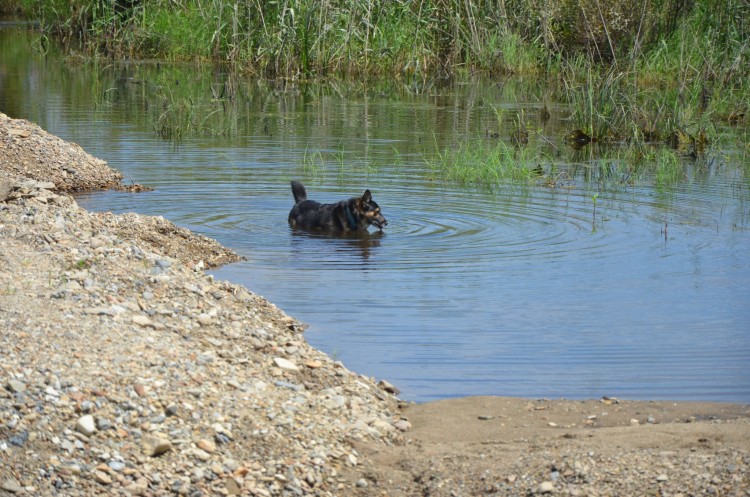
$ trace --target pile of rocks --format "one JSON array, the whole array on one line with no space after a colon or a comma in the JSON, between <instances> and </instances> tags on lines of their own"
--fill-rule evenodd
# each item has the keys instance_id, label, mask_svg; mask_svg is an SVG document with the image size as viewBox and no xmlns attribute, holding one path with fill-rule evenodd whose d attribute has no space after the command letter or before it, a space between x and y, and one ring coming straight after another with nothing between
<instances>
[{"instance_id":1,"label":"pile of rocks","mask_svg":"<svg viewBox=\"0 0 750 497\"><path fill-rule=\"evenodd\" d=\"M400 441L409 424L398 417L398 399L374 380L356 374L308 345L302 335L302 325L244 287L214 280L203 273L195 254L165 253L158 246L116 227L126 225L130 231L153 224L153 218L131 215L125 220L111 214L95 214L83 211L69 195L54 191L54 181L22 179L0 168L0 255L0 493L23 495L340 495L367 483L358 473L357 443L391 444Z\"/></svg>"},{"instance_id":2,"label":"pile of rocks","mask_svg":"<svg viewBox=\"0 0 750 497\"><path fill-rule=\"evenodd\" d=\"M53 182L60 191L81 191L97 189L121 188L122 173L108 167L105 161L96 158L83 151L79 145L65 141L44 131L34 123L20 119L12 119L0 112L0 169L8 175L45 182Z\"/></svg>"}]
</instances>

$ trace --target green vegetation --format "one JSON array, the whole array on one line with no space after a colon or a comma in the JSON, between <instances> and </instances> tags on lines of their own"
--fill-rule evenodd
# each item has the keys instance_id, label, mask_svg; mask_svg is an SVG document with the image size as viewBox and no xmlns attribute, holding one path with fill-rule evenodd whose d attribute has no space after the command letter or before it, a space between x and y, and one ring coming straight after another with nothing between
<instances>
[{"instance_id":1,"label":"green vegetation","mask_svg":"<svg viewBox=\"0 0 750 497\"><path fill-rule=\"evenodd\" d=\"M539 186L564 189L572 187L580 180L601 192L648 184L665 191L676 185L707 176L719 158L711 156L692 158L677 150L661 145L647 145L643 147L613 147L596 151L574 152L572 157L547 154L541 146L515 147L498 140L474 140L441 150L427 146L422 154L423 168L418 172L431 181L442 181L483 189L491 189L499 185ZM369 172L368 161L340 148L335 153L308 149L301 160L302 171L306 179L323 182L332 173L340 179L355 170ZM394 149L394 162L403 165L410 161ZM597 192L591 196L594 207L593 225L595 225Z\"/></svg>"},{"instance_id":2,"label":"green vegetation","mask_svg":"<svg viewBox=\"0 0 750 497\"><path fill-rule=\"evenodd\" d=\"M285 0L281 1L177 0L2 0L0 10L18 10L41 21L44 30L68 40L81 39L87 51L108 56L228 62L249 71L274 76L304 76L397 74L405 78L427 78L477 70L506 74L541 74L582 53L589 60L642 71L667 69L672 77L678 71L710 69L706 65L725 58L739 73L747 49L749 6L742 0L658 0L644 4L630 0L564 0L542 4L528 0Z\"/></svg>"},{"instance_id":3,"label":"green vegetation","mask_svg":"<svg viewBox=\"0 0 750 497\"><path fill-rule=\"evenodd\" d=\"M592 233L595 233L597 231L596 224L596 209L597 201L600 193L596 193L591 196L591 198L593 203L592 220Z\"/></svg>"},{"instance_id":4,"label":"green vegetation","mask_svg":"<svg viewBox=\"0 0 750 497\"><path fill-rule=\"evenodd\" d=\"M658 0L644 4L633 0L563 0L542 5L528 0L285 0L281 1L175 0L0 0L0 10L16 9L40 20L44 32L71 43L79 39L86 54L116 58L149 58L221 62L243 72L275 77L299 78L344 77L397 77L418 91L438 81L479 71L489 75L532 75L549 79L555 99L571 103L574 125L599 140L668 139L680 131L693 137L714 120L746 125L750 87L750 6L745 0Z\"/></svg>"},{"instance_id":5,"label":"green vegetation","mask_svg":"<svg viewBox=\"0 0 750 497\"><path fill-rule=\"evenodd\" d=\"M44 30L69 41L80 38L86 51L114 57L162 58L176 60L207 60L230 63L241 69L272 76L375 75L389 73L416 79L431 78L438 72L453 73L458 67L467 70L535 71L543 53L534 36L522 36L507 20L506 13L493 2L380 0L287 0L283 1L171 0L140 1L136 0L6 0L0 4L4 10L17 9L40 20Z\"/></svg>"},{"instance_id":6,"label":"green vegetation","mask_svg":"<svg viewBox=\"0 0 750 497\"><path fill-rule=\"evenodd\" d=\"M571 104L575 124L601 141L667 141L675 147L703 148L706 144L707 134L713 130L713 123L747 124L746 118L750 89L747 78L750 74L750 26L740 20L750 15L750 6L736 2L696 2L689 14L670 21L674 26L668 34L651 43L646 51L637 39L630 51L623 53L610 65L593 65L590 57L580 54L563 65L564 95Z\"/></svg>"},{"instance_id":7,"label":"green vegetation","mask_svg":"<svg viewBox=\"0 0 750 497\"><path fill-rule=\"evenodd\" d=\"M454 148L436 152L431 155L425 155L424 160L433 177L440 177L456 183L489 186L504 182L531 184L535 183L541 178L537 168L543 153L530 147L523 147L517 148L500 141L475 140L471 142L464 143Z\"/></svg>"}]
</instances>

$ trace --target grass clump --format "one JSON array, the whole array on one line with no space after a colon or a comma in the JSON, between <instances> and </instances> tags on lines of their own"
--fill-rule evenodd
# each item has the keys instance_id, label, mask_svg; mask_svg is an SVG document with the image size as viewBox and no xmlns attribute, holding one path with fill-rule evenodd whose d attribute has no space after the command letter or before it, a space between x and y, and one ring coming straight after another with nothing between
<instances>
[{"instance_id":1,"label":"grass clump","mask_svg":"<svg viewBox=\"0 0 750 497\"><path fill-rule=\"evenodd\" d=\"M517 148L500 141L475 140L463 143L455 147L436 152L430 155L425 155L424 160L427 168L433 176L463 185L472 185L486 187L491 187L501 183L533 184L539 180L539 168L542 158L539 152L532 147L523 147Z\"/></svg>"}]
</instances>

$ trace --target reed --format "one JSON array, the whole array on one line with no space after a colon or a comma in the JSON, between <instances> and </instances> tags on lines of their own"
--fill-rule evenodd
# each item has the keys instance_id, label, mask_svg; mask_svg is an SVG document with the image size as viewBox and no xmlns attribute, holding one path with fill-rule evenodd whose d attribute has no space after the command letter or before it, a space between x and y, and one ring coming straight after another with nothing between
<instances>
[{"instance_id":1,"label":"reed","mask_svg":"<svg viewBox=\"0 0 750 497\"><path fill-rule=\"evenodd\" d=\"M657 148L649 159L653 162L654 172L654 185L659 189L671 186L686 179L685 167L679 155L673 150L666 148Z\"/></svg>"},{"instance_id":2,"label":"reed","mask_svg":"<svg viewBox=\"0 0 750 497\"><path fill-rule=\"evenodd\" d=\"M750 6L739 1L731 0L724 2L697 1L689 15L647 23L645 9L641 14L638 25L651 27L639 29L631 50L626 53L611 53L613 63L601 66L595 63L593 58L585 54L564 59L561 68L563 85L558 97L571 103L574 124L601 141L634 143L660 141L679 148L681 140L675 138L685 135L687 141L698 145L706 139L712 142L715 136L705 135L716 127L711 124L721 120L737 125L746 125L745 111L750 93L750 62L748 58L750 27L737 19L750 15ZM655 31L660 25L664 31ZM595 37L593 30L588 36Z\"/></svg>"},{"instance_id":3,"label":"reed","mask_svg":"<svg viewBox=\"0 0 750 497\"><path fill-rule=\"evenodd\" d=\"M301 161L304 178L309 179L319 180L323 178L325 172L326 166L322 153L318 150L313 151L306 149Z\"/></svg>"},{"instance_id":4,"label":"reed","mask_svg":"<svg viewBox=\"0 0 750 497\"><path fill-rule=\"evenodd\" d=\"M17 0L7 2L6 9L17 7L41 21L45 31L66 39L80 39L88 51L108 56L156 57L177 60L209 60L227 62L251 71L268 75L303 76L400 74L408 76L466 71L537 72L537 61L542 57L539 44L516 31L504 18L505 4L499 11L495 2L455 0L430 1L320 0L286 0L282 2L211 0L156 0L149 2L130 0L101 1L97 0Z\"/></svg>"},{"instance_id":5,"label":"reed","mask_svg":"<svg viewBox=\"0 0 750 497\"><path fill-rule=\"evenodd\" d=\"M562 0L541 5L530 0L391 0L284 0L279 2L212 0L8 0L0 2L2 8L19 8L41 21L46 36L54 33L66 42L81 41L83 50L95 57L146 57L228 63L234 70L285 79L328 79L339 76L399 81L410 91L422 92L436 81L477 72L493 75L528 74L547 79L551 99L567 102L572 114L570 123L605 144L628 145L630 156L617 158L616 166L634 161L617 172L630 180L641 171L650 175L649 163L664 164L656 180L665 185L674 175L674 157L699 156L720 138L718 122L748 129L750 111L750 4L745 0L667 0L643 3L620 0ZM429 169L464 184L492 184L499 181L535 181L529 171L550 161L535 147L514 148L497 142L473 141L424 157ZM228 132L237 118L231 98L201 105L166 83L156 93L154 128L161 137L177 142L189 133ZM651 157L650 146L655 143L668 144L671 152Z\"/></svg>"},{"instance_id":6,"label":"reed","mask_svg":"<svg viewBox=\"0 0 750 497\"><path fill-rule=\"evenodd\" d=\"M750 18L750 7L745 0L696 0L687 4L681 0L667 0L645 4L622 0L563 0L542 5L530 0L438 0L286 0L279 2L212 0L70 0L4 0L0 8L18 8L41 21L44 30L67 40L82 39L86 51L112 57L152 57L176 60L206 60L231 63L237 69L266 75L291 77L388 76L422 80L479 71L495 74L544 74L572 64L583 74L613 67L614 72L597 77L604 85L624 72L629 86L638 92L644 85L666 83L672 87L677 73L680 83L698 80L731 83L747 80L748 25L741 20ZM710 87L700 97L705 103Z\"/></svg>"}]
</instances>

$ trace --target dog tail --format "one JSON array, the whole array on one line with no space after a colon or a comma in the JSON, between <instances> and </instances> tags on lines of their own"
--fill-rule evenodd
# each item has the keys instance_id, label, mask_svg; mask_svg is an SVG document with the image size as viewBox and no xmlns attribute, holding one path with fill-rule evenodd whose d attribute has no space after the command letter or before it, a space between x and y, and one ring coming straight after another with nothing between
<instances>
[{"instance_id":1,"label":"dog tail","mask_svg":"<svg viewBox=\"0 0 750 497\"><path fill-rule=\"evenodd\" d=\"M296 204L307 199L306 189L302 184L296 181L292 181L291 184L292 191L294 198Z\"/></svg>"}]
</instances>

